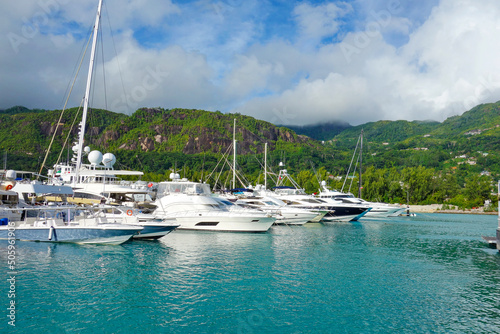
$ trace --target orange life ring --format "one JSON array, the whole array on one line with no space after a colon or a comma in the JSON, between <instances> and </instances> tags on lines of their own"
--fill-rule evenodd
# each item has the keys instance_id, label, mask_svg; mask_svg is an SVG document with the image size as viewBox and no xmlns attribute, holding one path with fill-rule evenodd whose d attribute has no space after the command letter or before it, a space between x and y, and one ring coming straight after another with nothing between
<instances>
[{"instance_id":1,"label":"orange life ring","mask_svg":"<svg viewBox=\"0 0 500 334\"><path fill-rule=\"evenodd\" d=\"M10 190L14 187L10 184L6 186L6 190Z\"/></svg>"},{"instance_id":2,"label":"orange life ring","mask_svg":"<svg viewBox=\"0 0 500 334\"><path fill-rule=\"evenodd\" d=\"M133 212L132 210L127 210L127 212L126 212L128 216L132 216Z\"/></svg>"}]
</instances>

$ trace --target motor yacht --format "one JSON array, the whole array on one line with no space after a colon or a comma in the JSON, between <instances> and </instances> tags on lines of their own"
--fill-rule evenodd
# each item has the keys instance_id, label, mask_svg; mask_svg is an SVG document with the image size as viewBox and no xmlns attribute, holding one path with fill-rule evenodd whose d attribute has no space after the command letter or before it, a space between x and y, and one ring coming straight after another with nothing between
<instances>
[{"instance_id":1,"label":"motor yacht","mask_svg":"<svg viewBox=\"0 0 500 334\"><path fill-rule=\"evenodd\" d=\"M317 198L326 201L332 201L341 202L347 204L358 205L362 205L371 207L371 210L364 215L362 219L382 219L390 217L395 217L400 215L407 209L403 206L378 202L371 202L364 200L360 198L356 198L353 194L349 193L345 193L327 188L325 181L321 181L321 188L319 193L314 196Z\"/></svg>"},{"instance_id":2,"label":"motor yacht","mask_svg":"<svg viewBox=\"0 0 500 334\"><path fill-rule=\"evenodd\" d=\"M165 181L158 184L155 204L157 208L153 213L156 216L162 218L170 218L175 217L177 221L180 225L177 229L184 230L221 231L234 232L266 232L272 225L277 220L268 213L258 210L252 210L239 207L228 201L217 197L212 193L208 184L204 183L192 182L185 179L180 179L178 174L172 173L171 176L172 181Z\"/></svg>"}]
</instances>

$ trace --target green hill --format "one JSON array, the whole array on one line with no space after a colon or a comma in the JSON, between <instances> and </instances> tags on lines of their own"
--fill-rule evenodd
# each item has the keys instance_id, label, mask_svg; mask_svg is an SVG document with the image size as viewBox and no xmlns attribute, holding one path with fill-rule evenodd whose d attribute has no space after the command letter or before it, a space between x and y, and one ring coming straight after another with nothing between
<instances>
[{"instance_id":1,"label":"green hill","mask_svg":"<svg viewBox=\"0 0 500 334\"><path fill-rule=\"evenodd\" d=\"M314 125L300 126L284 126L291 129L297 133L308 136L314 139L322 141L330 139L352 127L352 126L347 123L337 122L328 122Z\"/></svg>"},{"instance_id":2,"label":"green hill","mask_svg":"<svg viewBox=\"0 0 500 334\"><path fill-rule=\"evenodd\" d=\"M500 102L478 106L460 116L454 116L441 123L430 121L379 121L356 126L325 124L320 132L321 125L310 127L294 127L298 132L244 115L188 109L142 108L129 116L104 110L90 110L86 135L86 145L104 152L113 152L118 158L123 168L134 168L163 174L175 165L206 169L213 165L232 145L233 123L236 118L236 133L239 161L249 173L260 171L265 142L269 145L269 160L275 165L284 159L291 170L299 170L323 167L337 175L344 175L349 165L362 128L364 132L364 163L379 168L427 167L445 171L454 166L461 166L457 156L465 156L470 159L468 168L478 173L484 170L500 176ZM21 107L14 107L0 113L0 147L3 152L7 152L9 168L34 170L39 167L59 119L60 111L32 110ZM47 165L53 164L61 151L64 141L68 138L70 145L76 140L78 129L73 125L77 109L73 108L66 111L61 121ZM308 133L319 141L302 134ZM329 132L333 137L325 137ZM62 154L65 159L69 153Z\"/></svg>"},{"instance_id":3,"label":"green hill","mask_svg":"<svg viewBox=\"0 0 500 334\"><path fill-rule=\"evenodd\" d=\"M187 163L192 168L200 167L205 161L214 164L232 145L234 119L236 119L236 136L238 151L242 161L249 160L246 166L251 170L260 168L254 154L263 155L265 142L269 144L269 151L283 152L290 159L309 156L309 152L318 152L322 149L320 143L308 137L296 134L292 130L246 116L237 114L226 114L201 110L149 108L142 108L130 116L103 110L93 110L89 111L86 133L86 144L93 149L114 153L124 168L133 168L163 173L167 171L176 164L181 165ZM77 139L78 129L73 121L78 110L74 108L66 110L58 126L60 110L37 112L21 108L16 112L0 114L0 149L8 153L8 168L38 170L57 126L57 133L46 168L54 164L67 138L70 144L64 147L71 147ZM70 154L66 152L62 156L64 160ZM302 168L307 163L303 161Z\"/></svg>"}]
</instances>

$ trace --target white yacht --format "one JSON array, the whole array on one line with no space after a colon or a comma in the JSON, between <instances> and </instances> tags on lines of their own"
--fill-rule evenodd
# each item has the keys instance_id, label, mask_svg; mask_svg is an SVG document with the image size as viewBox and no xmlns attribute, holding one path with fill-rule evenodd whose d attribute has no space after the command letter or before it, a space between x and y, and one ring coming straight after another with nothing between
<instances>
[{"instance_id":1,"label":"white yacht","mask_svg":"<svg viewBox=\"0 0 500 334\"><path fill-rule=\"evenodd\" d=\"M102 244L120 244L128 240L144 228L140 226L117 224L109 221L104 217L96 217L86 210L75 206L59 205L54 202L48 202L45 197L55 197L64 198L72 193L72 187L48 185L39 182L21 183L17 182L11 190L19 198L17 208L8 208L4 206L0 212L0 239L34 241L61 242ZM20 217L12 217L4 214L9 211L20 212Z\"/></svg>"},{"instance_id":2,"label":"white yacht","mask_svg":"<svg viewBox=\"0 0 500 334\"><path fill-rule=\"evenodd\" d=\"M7 225L0 225L0 239L38 241L88 243L111 244L120 244L130 239L135 234L144 229L140 226L116 224L109 224L106 217L96 217L87 214L75 206L41 205L44 201L38 198L50 194L55 198L60 197L68 197L73 194L73 188L62 185L49 185L37 183L21 184L17 184L11 188L23 197L25 208L22 209L21 220L15 221L8 221ZM78 144L76 146L75 175L71 183L76 184L81 170L81 161L90 90L92 79L93 69L102 2L101 0L98 5L95 22L92 32L92 46L86 88L83 100L83 107ZM112 160L112 156L107 156Z\"/></svg>"},{"instance_id":3,"label":"white yacht","mask_svg":"<svg viewBox=\"0 0 500 334\"><path fill-rule=\"evenodd\" d=\"M274 189L275 196L283 201L288 205L300 208L326 210L329 212L321 219L326 222L345 221L356 221L368 213L371 209L370 205L360 204L347 204L340 201L326 201L305 193L304 189L301 189L288 173L286 169L281 169L278 176L278 181ZM294 186L286 186L284 185L286 181L287 181ZM279 166L283 167L284 166L281 162Z\"/></svg>"},{"instance_id":4,"label":"white yacht","mask_svg":"<svg viewBox=\"0 0 500 334\"><path fill-rule=\"evenodd\" d=\"M213 231L244 232L266 232L272 225L276 219L269 214L258 210L245 209L235 205L228 201L217 197L213 195L208 184L195 182L191 182L185 179L181 180L178 174L171 173L171 181L160 182L158 186L157 197L155 204L157 208L153 214L158 217L163 218L170 218L175 217L180 225L178 229Z\"/></svg>"},{"instance_id":5,"label":"white yacht","mask_svg":"<svg viewBox=\"0 0 500 334\"><path fill-rule=\"evenodd\" d=\"M41 207L23 208L23 213L24 219L19 221L9 221L7 225L0 225L0 239L7 240L12 239L26 241L51 242L80 243L78 244L99 244L118 245L130 239L136 234L140 232L143 228L139 226L110 223L104 218L97 218L82 212L82 208L59 206L61 207Z\"/></svg>"},{"instance_id":6,"label":"white yacht","mask_svg":"<svg viewBox=\"0 0 500 334\"><path fill-rule=\"evenodd\" d=\"M133 236L134 239L145 239L152 240L161 238L173 231L180 226L177 222L175 218L165 219L161 219L151 214L147 214L143 213L137 209L123 206L113 206L105 205L94 208L96 217L100 217L103 216L107 218L109 222L127 225L142 226L143 230Z\"/></svg>"},{"instance_id":7,"label":"white yacht","mask_svg":"<svg viewBox=\"0 0 500 334\"><path fill-rule=\"evenodd\" d=\"M320 191L316 196L316 198L326 201L340 201L347 204L363 205L371 207L371 210L364 215L362 219L382 219L390 217L395 217L401 215L406 209L404 206L377 202L369 202L360 198L356 198L353 194L349 193L345 193L334 190L327 188L325 181L321 181L321 187Z\"/></svg>"},{"instance_id":8,"label":"white yacht","mask_svg":"<svg viewBox=\"0 0 500 334\"><path fill-rule=\"evenodd\" d=\"M74 191L74 195L67 200L77 204L96 204L103 203L121 205L126 205L134 207L138 206L144 209L154 209L147 206L153 200L149 196L152 192L148 187L144 187L139 183L128 185L119 182L117 176L140 176L144 174L138 171L114 170L113 166L117 158L111 153L103 154L97 150L91 151L90 147L84 145L84 141L92 82L92 78L94 71L95 56L102 4L102 0L99 0L95 22L92 34L92 45L85 93L83 99L82 119L79 124L78 140L76 140L72 148L73 156L70 161L63 163L58 163L48 171L49 182L56 185L71 185ZM49 146L39 173L45 168L45 162L50 151ZM86 154L90 164L83 163L83 159ZM58 132L56 127L54 135Z\"/></svg>"},{"instance_id":9,"label":"white yacht","mask_svg":"<svg viewBox=\"0 0 500 334\"><path fill-rule=\"evenodd\" d=\"M49 182L53 184L63 184L72 185L75 194L67 200L72 203L92 205L104 203L114 205L119 205L128 206L134 208L139 208L145 211L154 211L152 183L148 183L141 181L134 182L122 181L117 176L142 176L143 172L138 171L118 170L112 169L117 159L112 153L103 154L96 150L90 152L89 148L85 147L84 152L86 153L90 164L81 164L77 174L75 164L67 164L63 163L55 165L53 170L49 170ZM73 147L75 155L78 153L78 145Z\"/></svg>"},{"instance_id":10,"label":"white yacht","mask_svg":"<svg viewBox=\"0 0 500 334\"><path fill-rule=\"evenodd\" d=\"M287 204L278 198L267 196L253 196L240 198L234 203L245 206L262 210L262 211L267 212L276 217L276 221L275 224L296 225L302 225L308 222L318 222L326 215L327 211L311 210L287 206Z\"/></svg>"},{"instance_id":11,"label":"white yacht","mask_svg":"<svg viewBox=\"0 0 500 334\"><path fill-rule=\"evenodd\" d=\"M16 209L20 208L19 207L19 197L17 193L12 190L15 185L15 172L9 171L8 172L7 180L2 180L0 184L0 225L7 225L9 221L15 220L19 220L21 217L21 211ZM14 178L11 177L14 175Z\"/></svg>"}]
</instances>

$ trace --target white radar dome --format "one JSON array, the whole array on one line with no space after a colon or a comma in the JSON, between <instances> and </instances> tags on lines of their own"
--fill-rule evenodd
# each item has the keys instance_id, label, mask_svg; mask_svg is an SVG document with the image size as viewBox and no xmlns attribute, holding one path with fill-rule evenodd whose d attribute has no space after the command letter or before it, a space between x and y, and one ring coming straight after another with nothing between
<instances>
[{"instance_id":1,"label":"white radar dome","mask_svg":"<svg viewBox=\"0 0 500 334\"><path fill-rule=\"evenodd\" d=\"M5 175L6 179L13 180L15 180L17 178L17 174L16 171L12 170L7 170Z\"/></svg>"},{"instance_id":2,"label":"white radar dome","mask_svg":"<svg viewBox=\"0 0 500 334\"><path fill-rule=\"evenodd\" d=\"M88 158L89 162L93 165L97 165L101 163L103 158L103 156L101 152L96 150L93 151L88 154Z\"/></svg>"},{"instance_id":3,"label":"white radar dome","mask_svg":"<svg viewBox=\"0 0 500 334\"><path fill-rule=\"evenodd\" d=\"M106 153L102 158L102 162L105 167L108 168L112 168L116 161L116 158L114 154L110 153Z\"/></svg>"},{"instance_id":4,"label":"white radar dome","mask_svg":"<svg viewBox=\"0 0 500 334\"><path fill-rule=\"evenodd\" d=\"M87 146L84 148L84 152L88 154L91 150L89 146Z\"/></svg>"}]
</instances>

